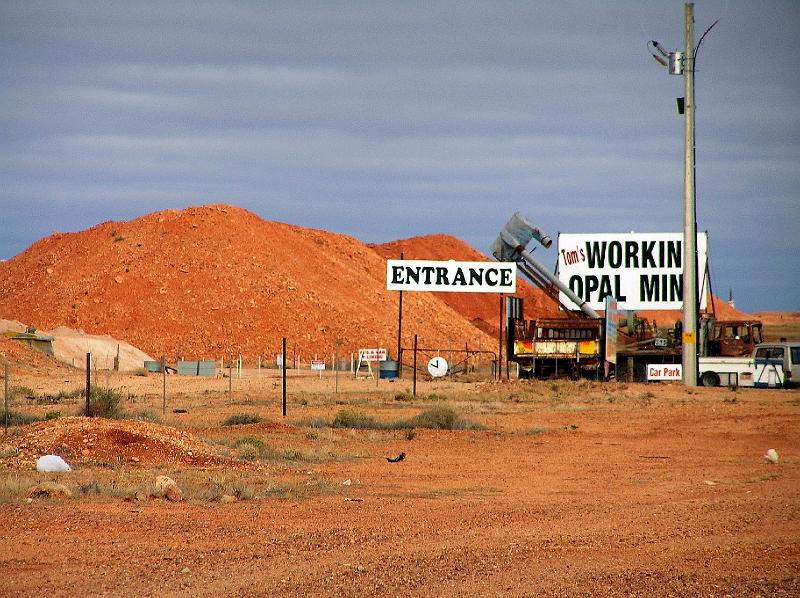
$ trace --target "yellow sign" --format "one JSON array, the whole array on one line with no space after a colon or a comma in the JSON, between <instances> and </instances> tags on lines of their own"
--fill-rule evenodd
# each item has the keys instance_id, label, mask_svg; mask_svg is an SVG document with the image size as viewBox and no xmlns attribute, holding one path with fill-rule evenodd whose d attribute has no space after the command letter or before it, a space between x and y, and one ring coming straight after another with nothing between
<instances>
[{"instance_id":1,"label":"yellow sign","mask_svg":"<svg viewBox=\"0 0 800 598\"><path fill-rule=\"evenodd\" d=\"M682 340L683 344L695 344L696 342L696 333L694 332L684 332L682 335Z\"/></svg>"}]
</instances>

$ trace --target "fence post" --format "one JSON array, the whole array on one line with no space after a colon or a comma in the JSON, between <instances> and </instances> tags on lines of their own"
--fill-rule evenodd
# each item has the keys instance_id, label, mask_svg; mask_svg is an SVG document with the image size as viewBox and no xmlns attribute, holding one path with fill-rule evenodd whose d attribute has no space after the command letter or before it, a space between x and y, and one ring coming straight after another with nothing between
<instances>
[{"instance_id":1,"label":"fence post","mask_svg":"<svg viewBox=\"0 0 800 598\"><path fill-rule=\"evenodd\" d=\"M232 353L229 353L229 363L228 367L229 371L229 404L232 404L232 366L233 362L232 357Z\"/></svg>"},{"instance_id":2,"label":"fence post","mask_svg":"<svg viewBox=\"0 0 800 598\"><path fill-rule=\"evenodd\" d=\"M9 397L8 376L9 376L8 369L8 365L7 362L4 366L4 427L6 434L8 430L9 410L8 401Z\"/></svg>"},{"instance_id":3,"label":"fence post","mask_svg":"<svg viewBox=\"0 0 800 598\"><path fill-rule=\"evenodd\" d=\"M162 379L162 415L165 415L166 409L166 356L162 355L161 361Z\"/></svg>"},{"instance_id":4,"label":"fence post","mask_svg":"<svg viewBox=\"0 0 800 598\"><path fill-rule=\"evenodd\" d=\"M92 417L91 410L90 398L91 380L91 353L87 352L86 357L86 411L87 417Z\"/></svg>"},{"instance_id":5,"label":"fence post","mask_svg":"<svg viewBox=\"0 0 800 598\"><path fill-rule=\"evenodd\" d=\"M413 387L412 395L416 397L417 372L417 336L415 333L414 337L413 356Z\"/></svg>"},{"instance_id":6,"label":"fence post","mask_svg":"<svg viewBox=\"0 0 800 598\"><path fill-rule=\"evenodd\" d=\"M286 373L287 369L286 358L286 337L282 337L282 413L283 417L286 417L287 411L286 382Z\"/></svg>"}]
</instances>

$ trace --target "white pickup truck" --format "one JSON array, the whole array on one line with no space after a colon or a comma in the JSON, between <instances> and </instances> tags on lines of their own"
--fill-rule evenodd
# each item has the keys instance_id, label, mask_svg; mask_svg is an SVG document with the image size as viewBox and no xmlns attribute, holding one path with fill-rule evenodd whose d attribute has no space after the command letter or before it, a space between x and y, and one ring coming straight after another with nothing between
<instances>
[{"instance_id":1,"label":"white pickup truck","mask_svg":"<svg viewBox=\"0 0 800 598\"><path fill-rule=\"evenodd\" d=\"M784 384L784 370L782 364L776 361L756 359L754 350L753 356L745 357L699 357L699 369L700 383L704 386L710 387L723 385L730 386L769 388L782 388Z\"/></svg>"}]
</instances>

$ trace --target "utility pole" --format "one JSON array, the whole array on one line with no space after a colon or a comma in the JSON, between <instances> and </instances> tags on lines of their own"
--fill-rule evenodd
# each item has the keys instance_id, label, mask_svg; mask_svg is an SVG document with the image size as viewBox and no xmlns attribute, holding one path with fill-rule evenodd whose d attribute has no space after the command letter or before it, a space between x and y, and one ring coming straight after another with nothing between
<instances>
[{"instance_id":1,"label":"utility pole","mask_svg":"<svg viewBox=\"0 0 800 598\"><path fill-rule=\"evenodd\" d=\"M684 196L683 286L683 310L682 365L684 386L697 387L698 364L697 337L698 320L697 307L697 274L696 251L697 230L695 196L694 159L694 119L695 110L694 95L694 57L693 26L694 22L693 3L685 3L685 53L684 57L685 99L685 117Z\"/></svg>"}]
</instances>

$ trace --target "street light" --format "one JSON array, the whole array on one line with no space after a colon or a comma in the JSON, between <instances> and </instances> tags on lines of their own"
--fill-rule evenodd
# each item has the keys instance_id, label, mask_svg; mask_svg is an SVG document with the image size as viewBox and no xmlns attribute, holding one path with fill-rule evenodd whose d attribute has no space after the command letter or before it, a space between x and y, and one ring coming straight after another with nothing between
<instances>
[{"instance_id":1,"label":"street light","mask_svg":"<svg viewBox=\"0 0 800 598\"><path fill-rule=\"evenodd\" d=\"M696 246L697 232L695 176L695 132L694 73L696 69L696 55L702 41L718 20L707 29L695 48L693 40L694 30L693 3L686 3L684 12L685 22L685 41L684 52L676 51L668 52L658 42L653 40L648 42L648 47L654 59L662 65L668 68L670 75L684 75L685 97L678 99L678 112L684 115L684 184L683 207L684 218L683 243L683 307L682 311L683 323L682 348L683 381L686 386L695 387L698 383L698 300L697 255Z\"/></svg>"}]
</instances>

